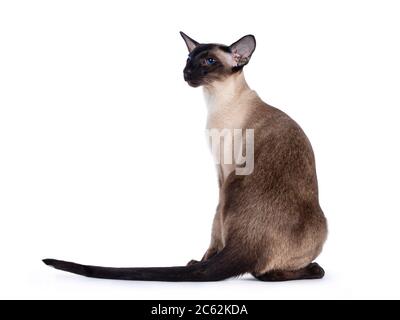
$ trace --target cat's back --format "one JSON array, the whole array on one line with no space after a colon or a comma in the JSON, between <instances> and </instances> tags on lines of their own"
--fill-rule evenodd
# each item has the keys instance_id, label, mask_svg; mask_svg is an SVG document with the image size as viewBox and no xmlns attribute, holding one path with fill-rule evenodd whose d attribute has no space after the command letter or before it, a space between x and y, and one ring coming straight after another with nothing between
<instances>
[{"instance_id":1,"label":"cat's back","mask_svg":"<svg viewBox=\"0 0 400 320\"><path fill-rule=\"evenodd\" d=\"M296 151L306 153L313 153L310 141L298 123L287 114L281 110L264 102L257 96L253 101L252 113L247 122L247 128L251 128L255 130L255 133L258 138L255 142L265 148L276 146L284 150L290 149L292 152Z\"/></svg>"},{"instance_id":2,"label":"cat's back","mask_svg":"<svg viewBox=\"0 0 400 320\"><path fill-rule=\"evenodd\" d=\"M276 191L278 186L285 190L291 190L303 199L309 199L318 202L318 189L314 154L310 141L302 129L297 122L284 112L263 102L260 98L253 101L256 106L247 124L247 128L254 128L254 177L251 178L253 184L262 184L262 190L270 189Z\"/></svg>"}]
</instances>

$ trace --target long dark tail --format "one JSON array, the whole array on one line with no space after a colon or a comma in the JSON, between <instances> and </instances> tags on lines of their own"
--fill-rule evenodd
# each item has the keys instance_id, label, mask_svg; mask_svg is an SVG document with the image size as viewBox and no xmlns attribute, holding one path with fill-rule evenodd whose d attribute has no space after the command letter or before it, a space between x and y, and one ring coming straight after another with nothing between
<instances>
[{"instance_id":1,"label":"long dark tail","mask_svg":"<svg viewBox=\"0 0 400 320\"><path fill-rule=\"evenodd\" d=\"M251 271L253 264L245 259L239 259L235 252L226 248L218 254L206 261L192 265L183 267L162 267L140 268L117 268L93 266L83 265L75 263L51 259L43 259L44 263L57 269L77 274L88 277L108 279L130 280L153 281L172 281L176 282L181 281L217 281L226 279L232 277L238 276Z\"/></svg>"}]
</instances>

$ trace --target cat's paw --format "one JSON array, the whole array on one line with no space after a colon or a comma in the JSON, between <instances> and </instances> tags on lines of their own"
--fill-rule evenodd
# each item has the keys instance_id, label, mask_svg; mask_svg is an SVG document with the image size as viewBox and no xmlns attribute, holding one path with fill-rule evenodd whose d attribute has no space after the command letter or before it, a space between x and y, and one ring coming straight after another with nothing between
<instances>
[{"instance_id":1,"label":"cat's paw","mask_svg":"<svg viewBox=\"0 0 400 320\"><path fill-rule=\"evenodd\" d=\"M191 266L196 264L200 262L196 260L190 260L187 264L187 266Z\"/></svg>"},{"instance_id":2,"label":"cat's paw","mask_svg":"<svg viewBox=\"0 0 400 320\"><path fill-rule=\"evenodd\" d=\"M309 264L306 268L309 277L311 278L315 278L319 279L324 277L325 273L324 269L317 263L314 262L314 263Z\"/></svg>"}]
</instances>

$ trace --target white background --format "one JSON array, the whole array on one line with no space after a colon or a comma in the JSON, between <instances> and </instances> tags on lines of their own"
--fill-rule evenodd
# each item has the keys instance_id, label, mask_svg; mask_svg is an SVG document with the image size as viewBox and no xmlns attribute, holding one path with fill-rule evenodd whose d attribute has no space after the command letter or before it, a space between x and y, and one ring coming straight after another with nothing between
<instances>
[{"instance_id":1,"label":"white background","mask_svg":"<svg viewBox=\"0 0 400 320\"><path fill-rule=\"evenodd\" d=\"M140 298L261 299L292 298L399 298L400 238L399 170L400 62L400 5L397 1L111 1L1 1L0 9L0 298ZM194 258L200 258L208 245L212 220L217 202L217 179L204 136L206 111L201 90L188 87L181 76L188 52L179 34L181 29L200 42L231 43L249 32L257 37L257 49L245 71L249 84L267 102L287 112L304 128L314 146L320 187L320 201L329 222L330 234L323 253L317 260L327 271L322 281L302 281L283 283L261 283L249 277L216 283L189 283L125 282L89 279L53 270L42 264L41 258L50 257L106 266L158 266L181 265Z\"/></svg>"}]
</instances>

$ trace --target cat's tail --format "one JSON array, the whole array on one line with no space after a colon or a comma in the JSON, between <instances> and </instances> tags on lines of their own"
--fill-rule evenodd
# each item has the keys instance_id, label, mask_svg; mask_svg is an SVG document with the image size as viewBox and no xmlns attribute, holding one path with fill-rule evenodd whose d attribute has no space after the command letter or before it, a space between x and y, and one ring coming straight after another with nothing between
<instances>
[{"instance_id":1,"label":"cat's tail","mask_svg":"<svg viewBox=\"0 0 400 320\"><path fill-rule=\"evenodd\" d=\"M241 275L248 272L251 272L254 265L249 259L246 259L235 251L225 247L222 251L208 260L188 266L180 267L162 267L140 268L119 268L92 266L51 259L43 259L44 263L57 269L77 274L87 277L109 279L149 281L169 281L173 282L194 281L217 281Z\"/></svg>"}]
</instances>

